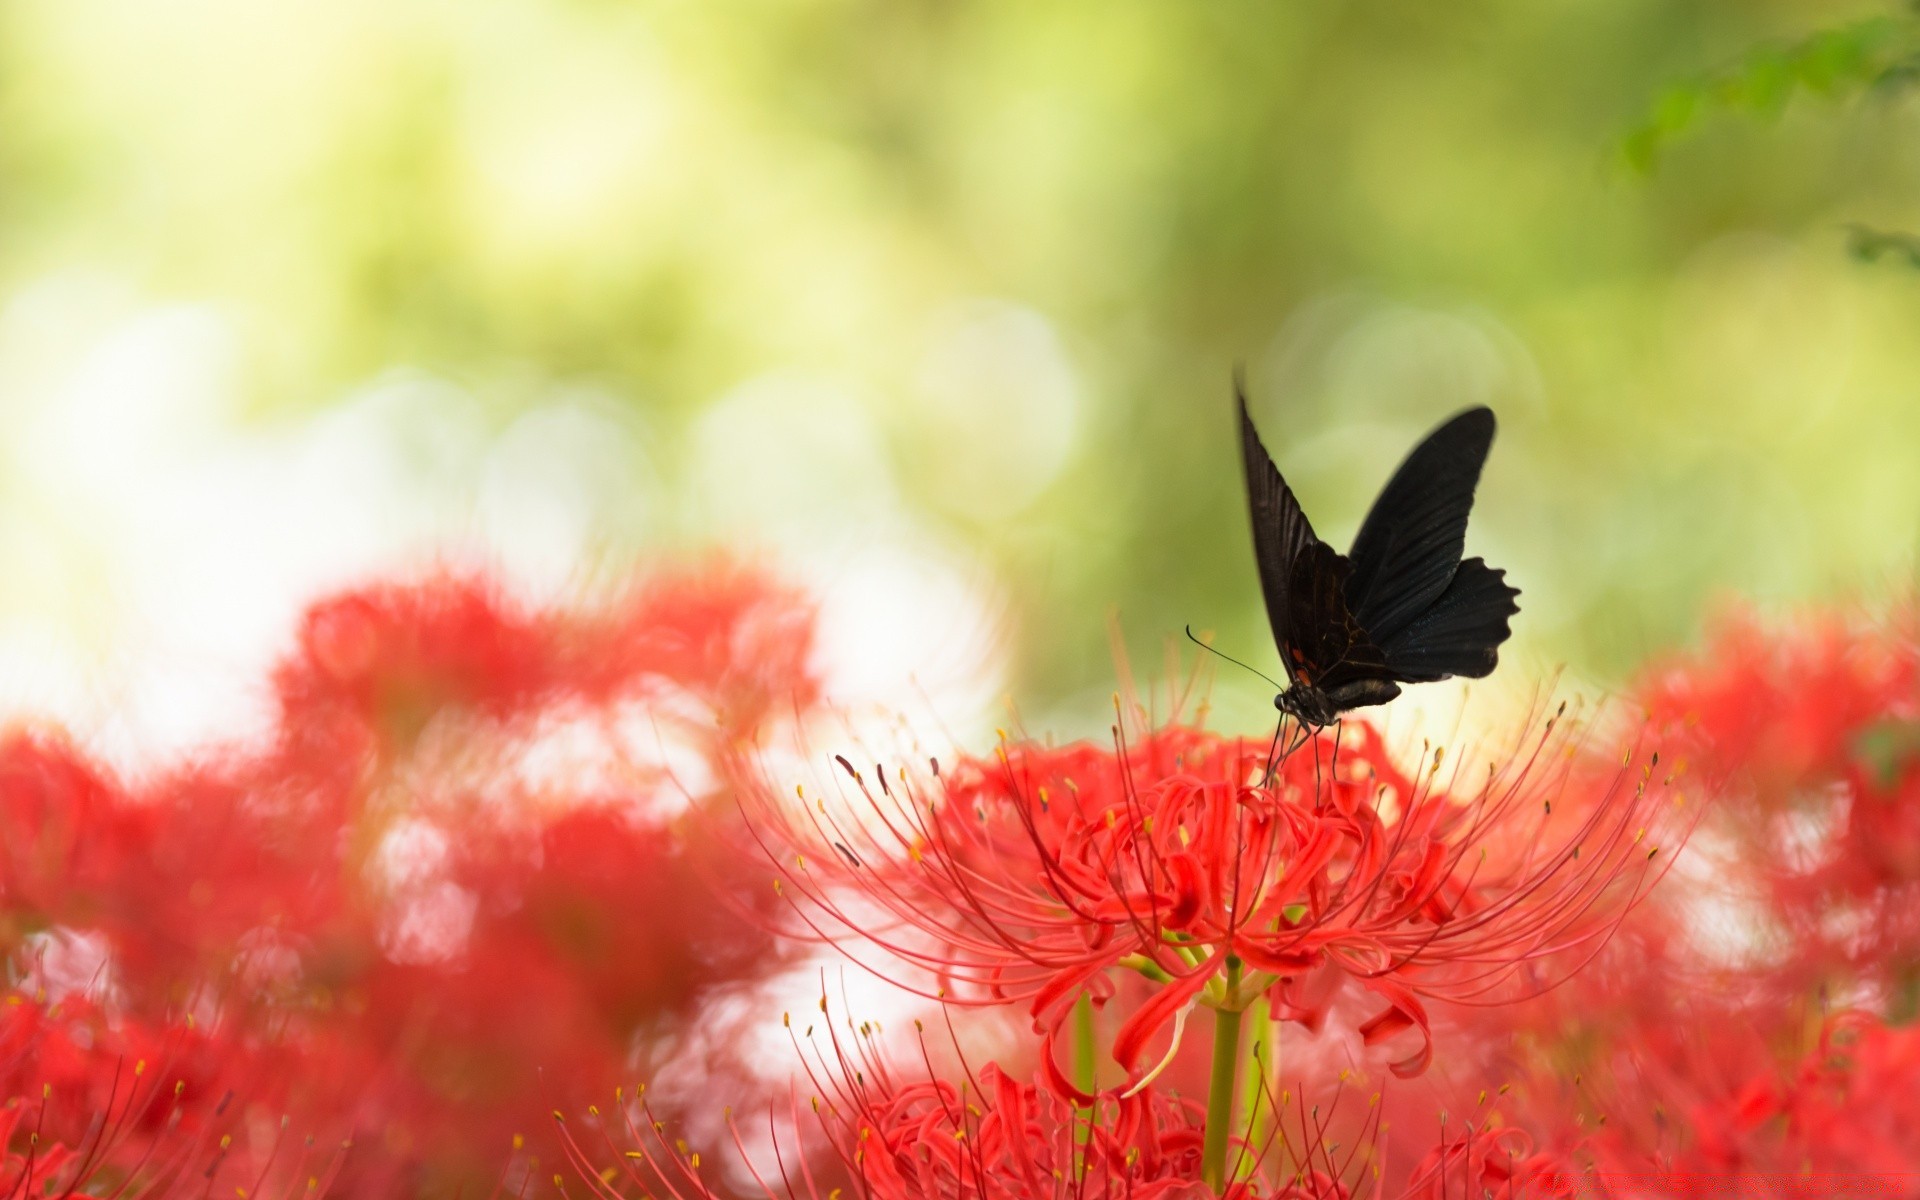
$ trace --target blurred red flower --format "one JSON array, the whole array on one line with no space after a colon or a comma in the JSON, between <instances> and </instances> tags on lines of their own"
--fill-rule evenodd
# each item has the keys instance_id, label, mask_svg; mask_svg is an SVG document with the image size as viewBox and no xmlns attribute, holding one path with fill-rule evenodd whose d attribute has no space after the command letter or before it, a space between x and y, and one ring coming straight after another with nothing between
<instances>
[{"instance_id":1,"label":"blurred red flower","mask_svg":"<svg viewBox=\"0 0 1920 1200\"><path fill-rule=\"evenodd\" d=\"M1638 693L1671 748L1722 794L1697 851L1711 859L1695 892L1738 914L1743 926L1714 951L1735 962L1765 967L1747 974L1750 985L1770 987L1782 1005L1825 988L1844 1002L1884 1005L1904 1019L1920 1013L1920 638L1920 610L1910 602L1877 619L1861 613L1815 613L1771 625L1741 613L1724 618L1705 651L1650 668Z\"/></svg>"},{"instance_id":2,"label":"blurred red flower","mask_svg":"<svg viewBox=\"0 0 1920 1200\"><path fill-rule=\"evenodd\" d=\"M491 1187L512 1140L555 1100L592 1094L668 1060L723 1092L747 1077L710 1005L779 971L794 950L771 935L773 897L740 879L731 760L816 705L809 604L754 572L727 567L661 575L594 609L522 611L480 581L450 578L372 587L316 604L274 682L280 721L266 745L211 746L191 761L132 780L117 779L56 733L13 733L0 748L0 949L26 987L93 997L116 1019L165 1024L184 1012L272 1036L290 1061L299 1113L321 1123L349 1118L365 1133L340 1185L360 1195Z\"/></svg>"},{"instance_id":3,"label":"blurred red flower","mask_svg":"<svg viewBox=\"0 0 1920 1200\"><path fill-rule=\"evenodd\" d=\"M6 1196L107 1195L128 1199L225 1194L317 1197L326 1194L351 1148L334 1136L297 1132L274 1102L285 1097L275 1077L287 1064L274 1058L279 1047L256 1048L183 1024L151 1026L111 1015L78 997L49 1006L13 993L0 1011L0 1094L9 1097L0 1108L0 1186Z\"/></svg>"},{"instance_id":4,"label":"blurred red flower","mask_svg":"<svg viewBox=\"0 0 1920 1200\"><path fill-rule=\"evenodd\" d=\"M1200 1183L1204 1108L1148 1088L1129 1094L1107 1091L1078 1108L1040 1081L1018 1078L992 1062L977 1070L958 1062L953 1083L939 1076L923 1033L917 1053L924 1067L910 1074L897 1070L877 1047L877 1030L869 1024L837 1031L823 1014L824 1041L809 1026L795 1043L810 1095L792 1102L792 1130L774 1139L772 1172L756 1168L739 1127L732 1131L746 1169L769 1200L828 1200L848 1188L863 1200L1111 1200L1159 1197L1298 1200L1344 1200L1367 1188L1366 1168L1377 1132L1370 1121L1351 1145L1330 1144L1321 1114L1288 1111L1258 1146L1236 1138L1232 1179L1218 1192ZM643 1095L624 1101L611 1124L595 1109L589 1117L602 1136L608 1164L564 1129L576 1171L597 1196L670 1195L699 1200L713 1196L711 1171L654 1116ZM1262 1172L1280 1163L1286 1167L1277 1181ZM792 1152L811 1143L823 1148L811 1155Z\"/></svg>"}]
</instances>

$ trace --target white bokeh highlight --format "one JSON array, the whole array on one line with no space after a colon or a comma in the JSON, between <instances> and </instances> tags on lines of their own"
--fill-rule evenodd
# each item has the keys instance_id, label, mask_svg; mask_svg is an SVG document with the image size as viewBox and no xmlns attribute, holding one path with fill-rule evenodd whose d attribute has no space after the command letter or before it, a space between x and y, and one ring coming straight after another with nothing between
<instances>
[{"instance_id":1,"label":"white bokeh highlight","mask_svg":"<svg viewBox=\"0 0 1920 1200\"><path fill-rule=\"evenodd\" d=\"M991 728L1004 683L1005 606L989 569L928 530L904 500L874 400L828 379L779 373L753 377L715 399L668 455L627 398L562 387L508 412L446 379L392 369L313 414L259 415L245 394L245 328L212 305L146 305L115 280L69 274L41 281L0 308L0 597L0 709L8 719L62 723L111 763L129 770L260 733L271 718L264 686L306 606L335 589L442 567L488 569L514 597L537 605L590 597L663 548L716 545L809 587L821 605L819 670L848 737L908 714L965 739ZM1019 311L994 309L958 333L960 354L1046 355L1050 336ZM1072 380L1054 378L1052 429L1070 428ZM1047 477L1064 451L1057 446L1019 476Z\"/></svg>"}]
</instances>

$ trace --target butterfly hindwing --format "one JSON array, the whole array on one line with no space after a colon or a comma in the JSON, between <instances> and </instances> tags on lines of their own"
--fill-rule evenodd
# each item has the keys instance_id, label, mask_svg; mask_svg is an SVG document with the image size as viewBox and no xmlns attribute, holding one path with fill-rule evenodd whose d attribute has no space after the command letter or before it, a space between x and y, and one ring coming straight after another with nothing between
<instances>
[{"instance_id":1,"label":"butterfly hindwing","mask_svg":"<svg viewBox=\"0 0 1920 1200\"><path fill-rule=\"evenodd\" d=\"M1385 647L1447 593L1464 551L1465 532L1477 484L1495 432L1492 410L1480 406L1460 413L1437 428L1410 453L1371 507L1348 556L1353 564L1346 599L1358 621L1376 643Z\"/></svg>"},{"instance_id":2,"label":"butterfly hindwing","mask_svg":"<svg viewBox=\"0 0 1920 1200\"><path fill-rule=\"evenodd\" d=\"M1407 682L1428 682L1455 676L1478 678L1490 674L1497 662L1498 647L1509 637L1509 618L1518 611L1517 590L1504 582L1504 571L1488 567L1481 558L1462 560L1446 590L1429 608L1391 637L1381 647L1394 678Z\"/></svg>"}]
</instances>

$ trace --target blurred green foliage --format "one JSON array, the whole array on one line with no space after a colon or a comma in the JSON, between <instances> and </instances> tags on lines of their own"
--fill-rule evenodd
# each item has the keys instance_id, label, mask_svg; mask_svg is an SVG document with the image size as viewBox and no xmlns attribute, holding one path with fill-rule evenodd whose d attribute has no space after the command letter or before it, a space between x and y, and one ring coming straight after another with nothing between
<instances>
[{"instance_id":1,"label":"blurred green foliage","mask_svg":"<svg viewBox=\"0 0 1920 1200\"><path fill-rule=\"evenodd\" d=\"M663 499L643 549L751 535L687 498L764 482L694 448L716 401L755 379L811 380L778 396L796 427L823 431L784 505L818 502L844 526L899 516L989 575L1015 615L1016 693L1031 713L1098 713L1113 676L1105 617L1117 605L1128 644L1148 663L1185 622L1218 631L1222 648L1269 664L1234 455L1229 373L1246 362L1267 439L1323 535L1343 542L1400 453L1446 412L1486 401L1503 420L1469 541L1525 590L1506 676L1529 681L1557 663L1606 681L1694 629L1717 594L1785 598L1886 587L1910 571L1920 508L1920 279L1840 254L1847 228L1920 229L1920 101L1905 87L1843 109L1849 97L1913 67L1914 19L1882 4L1833 0L1474 0L1452 5L1253 0L1019 3L1014 0L509 0L477 6L414 1L0 0L0 299L74 275L115 280L132 303L211 303L236 322L253 417L325 405L393 364L412 365L465 386L501 420L563 387L595 388L637 415ZM847 439L808 406L827 393L867 421L895 485L863 512L828 500L867 493L868 460L835 457ZM1249 714L1266 703L1264 684L1223 678L1223 701ZM1703 120L1716 106L1766 112L1771 123Z\"/></svg>"},{"instance_id":2,"label":"blurred green foliage","mask_svg":"<svg viewBox=\"0 0 1920 1200\"><path fill-rule=\"evenodd\" d=\"M1874 88L1889 89L1908 87L1920 73L1920 16L1911 13L1867 18L1837 28L1820 30L1789 44L1764 44L1743 54L1731 68L1666 87L1643 121L1622 140L1622 152L1630 166L1651 171L1662 149L1672 140L1694 128L1704 115L1719 109L1776 119L1799 90L1830 99L1843 99Z\"/></svg>"}]
</instances>

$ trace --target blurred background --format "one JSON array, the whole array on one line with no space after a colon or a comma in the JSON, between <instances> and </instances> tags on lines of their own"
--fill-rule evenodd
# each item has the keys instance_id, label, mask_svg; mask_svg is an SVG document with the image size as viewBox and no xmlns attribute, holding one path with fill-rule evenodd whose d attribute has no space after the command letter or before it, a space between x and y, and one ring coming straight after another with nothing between
<instances>
[{"instance_id":1,"label":"blurred background","mask_svg":"<svg viewBox=\"0 0 1920 1200\"><path fill-rule=\"evenodd\" d=\"M1920 506L1920 255L1863 252L1858 230L1920 230L1920 103L1899 76L1914 18L1890 4L1808 0L1134 3L506 0L479 6L415 0L0 0L0 705L78 722L112 754L137 757L237 732L258 719L260 679L316 593L430 560L495 564L528 598L552 598L717 545L769 556L828 597L823 642L832 687L990 729L1010 697L1034 729L1101 729L1116 674L1109 623L1147 674L1186 622L1263 668L1275 663L1254 580L1230 415L1231 368L1244 361L1267 440L1323 536L1344 546L1390 468L1424 430L1461 405L1491 403L1502 420L1469 541L1524 590L1499 686L1523 688L1557 666L1604 689L1652 652L1689 638L1721 595L1774 600L1891 590L1911 572ZM1226 724L1266 720L1271 688L1223 673L1213 699Z\"/></svg>"}]
</instances>

